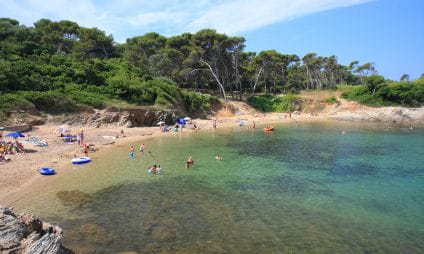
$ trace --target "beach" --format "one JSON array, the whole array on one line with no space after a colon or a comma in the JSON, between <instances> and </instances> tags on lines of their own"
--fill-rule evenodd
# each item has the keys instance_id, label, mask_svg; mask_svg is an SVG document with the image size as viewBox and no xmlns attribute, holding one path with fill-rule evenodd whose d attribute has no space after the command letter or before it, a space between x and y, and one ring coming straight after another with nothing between
<instances>
[{"instance_id":1,"label":"beach","mask_svg":"<svg viewBox=\"0 0 424 254\"><path fill-rule=\"evenodd\" d=\"M243 102L231 102L231 106L237 110L237 115L223 109L207 119L195 119L191 120L198 125L201 131L211 131L213 127L213 119L217 119L217 128L239 127L239 121L244 120L247 128L251 128L254 120L257 128L264 128L266 124L283 123L295 125L302 122L321 121L349 121L353 122L368 121L374 121L381 122L388 126L399 124L409 126L413 123L419 126L424 120L424 108L412 109L397 107L389 107L375 108L344 100L339 98L340 104L327 106L317 114L301 112L294 112L290 118L288 113L260 113ZM74 155L84 156L83 149L75 144L65 144L55 131L61 123L47 123L47 124L35 127L33 131L25 133L25 135L35 136L42 140L47 141L49 145L45 147L38 147L25 143L25 147L29 152L25 154L18 154L11 156L11 162L0 165L0 202L18 190L29 187L32 182L42 177L37 170L42 167L53 167L59 175L64 166L69 164ZM162 132L158 126L152 127L143 127L127 128L120 126L111 126L91 127L74 125L70 127L73 135L84 129L85 143L90 144L89 157L97 151L105 149L113 149L117 146L128 145L133 142L136 149L144 140L156 137L170 135L183 135L194 132L193 125L189 124L180 132ZM126 137L113 138L119 135L122 129Z\"/></svg>"},{"instance_id":2,"label":"beach","mask_svg":"<svg viewBox=\"0 0 424 254\"><path fill-rule=\"evenodd\" d=\"M48 124L35 127L33 131L27 132L24 134L37 137L48 142L48 146L44 147L38 147L31 144L23 144L28 151L26 154L19 153L11 156L11 161L0 166L1 173L0 178L0 202L7 196L12 194L20 189L30 186L32 182L43 177L38 173L38 169L42 167L53 167L59 175L62 169L65 165L69 164L74 155L80 156L84 156L83 149L76 144L65 144L57 133L53 132L60 124ZM89 156L100 150L107 149L114 149L114 147L134 142L136 149L144 140L153 138L159 135L182 135L194 132L192 125L187 125L182 132L162 132L159 127L151 127L125 128L120 126L95 128L83 126L71 126L71 131L75 134L81 130L84 130L86 143L90 144ZM257 117L250 115L240 115L236 117L218 117L218 121L217 128L221 128L238 126L238 119L246 119L251 127L253 118L257 123L259 128L266 123L279 122L290 122L289 119L282 118L282 114L268 114L264 116L262 114ZM193 121L200 127L200 131L211 131L213 123L212 120L194 119ZM301 121L306 119L311 120L311 118L303 116L293 116L292 122L295 123L294 119ZM124 130L125 137L111 138L118 136L121 130Z\"/></svg>"}]
</instances>

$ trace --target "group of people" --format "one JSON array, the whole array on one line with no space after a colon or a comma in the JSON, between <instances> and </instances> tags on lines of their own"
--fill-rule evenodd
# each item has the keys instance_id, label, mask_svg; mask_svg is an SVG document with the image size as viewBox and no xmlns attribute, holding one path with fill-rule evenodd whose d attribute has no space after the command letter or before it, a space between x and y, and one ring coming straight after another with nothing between
<instances>
[{"instance_id":1,"label":"group of people","mask_svg":"<svg viewBox=\"0 0 424 254\"><path fill-rule=\"evenodd\" d=\"M5 163L11 160L9 156L9 155L13 155L17 153L25 153L26 151L22 143L20 142L19 142L16 138L14 142L10 141L7 142L3 140L3 131L0 131L0 163Z\"/></svg>"},{"instance_id":2,"label":"group of people","mask_svg":"<svg viewBox=\"0 0 424 254\"><path fill-rule=\"evenodd\" d=\"M135 156L135 150L134 145L130 145L130 152L129 154L130 158L134 158ZM144 154L144 150L145 148L144 143L140 145L139 149L139 153L142 155Z\"/></svg>"},{"instance_id":3,"label":"group of people","mask_svg":"<svg viewBox=\"0 0 424 254\"><path fill-rule=\"evenodd\" d=\"M158 165L154 164L156 165L150 166L148 168L149 173L155 173L153 174L160 173L161 169L161 167L162 166Z\"/></svg>"}]
</instances>

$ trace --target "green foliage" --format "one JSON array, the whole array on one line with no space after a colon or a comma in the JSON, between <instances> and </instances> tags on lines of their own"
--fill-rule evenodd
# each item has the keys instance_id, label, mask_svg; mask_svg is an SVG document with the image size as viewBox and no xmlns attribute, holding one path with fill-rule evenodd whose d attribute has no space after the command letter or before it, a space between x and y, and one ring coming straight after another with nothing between
<instances>
[{"instance_id":1,"label":"green foliage","mask_svg":"<svg viewBox=\"0 0 424 254\"><path fill-rule=\"evenodd\" d=\"M337 98L334 96L330 96L329 98L325 99L325 102L329 104L333 104L338 102Z\"/></svg>"},{"instance_id":2,"label":"green foliage","mask_svg":"<svg viewBox=\"0 0 424 254\"><path fill-rule=\"evenodd\" d=\"M340 88L344 91L342 95L345 99L357 101L364 104L378 106L396 105L413 106L415 107L424 105L424 79L422 78L415 81L409 82L394 82L386 81L380 84L381 79L373 84L371 90L369 84L365 86L345 86ZM379 84L376 87L375 84Z\"/></svg>"},{"instance_id":3,"label":"green foliage","mask_svg":"<svg viewBox=\"0 0 424 254\"><path fill-rule=\"evenodd\" d=\"M17 94L0 94L0 112L4 114L4 113L8 113L13 111L24 110L31 110L35 108L34 104L29 101L21 96Z\"/></svg>"},{"instance_id":4,"label":"green foliage","mask_svg":"<svg viewBox=\"0 0 424 254\"><path fill-rule=\"evenodd\" d=\"M26 91L24 92L19 92L19 95L35 105L36 109L51 113L72 112L76 111L78 108L77 104L70 98L64 94L60 92L56 91L48 91L44 92L34 91Z\"/></svg>"},{"instance_id":5,"label":"green foliage","mask_svg":"<svg viewBox=\"0 0 424 254\"><path fill-rule=\"evenodd\" d=\"M183 93L183 97L189 112L201 111L205 110L209 110L211 106L213 103L217 103L219 100L215 97L207 94L197 93L199 92L184 91Z\"/></svg>"},{"instance_id":6,"label":"green foliage","mask_svg":"<svg viewBox=\"0 0 424 254\"><path fill-rule=\"evenodd\" d=\"M249 105L264 112L286 112L290 111L299 110L300 108L299 103L300 105L300 97L292 94L286 94L288 95L279 96L267 95L253 96L249 97L247 101Z\"/></svg>"},{"instance_id":7,"label":"green foliage","mask_svg":"<svg viewBox=\"0 0 424 254\"><path fill-rule=\"evenodd\" d=\"M348 100L351 100L356 101L362 104L373 106L381 106L388 105L390 104L386 102L382 99L377 96L373 96L366 85L360 85L360 86L356 86L344 87L344 91L342 95L342 97Z\"/></svg>"}]
</instances>

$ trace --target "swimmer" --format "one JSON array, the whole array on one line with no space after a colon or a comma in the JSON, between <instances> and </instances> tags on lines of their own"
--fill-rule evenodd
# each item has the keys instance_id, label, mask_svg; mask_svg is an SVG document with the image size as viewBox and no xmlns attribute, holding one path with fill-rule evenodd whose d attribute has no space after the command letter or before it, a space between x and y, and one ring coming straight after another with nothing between
<instances>
[{"instance_id":1,"label":"swimmer","mask_svg":"<svg viewBox=\"0 0 424 254\"><path fill-rule=\"evenodd\" d=\"M215 159L218 160L222 160L222 157L218 154L216 154Z\"/></svg>"},{"instance_id":2,"label":"swimmer","mask_svg":"<svg viewBox=\"0 0 424 254\"><path fill-rule=\"evenodd\" d=\"M134 156L134 147L132 144L130 147L130 157L133 158Z\"/></svg>"},{"instance_id":3,"label":"swimmer","mask_svg":"<svg viewBox=\"0 0 424 254\"><path fill-rule=\"evenodd\" d=\"M191 155L190 155L186 162L186 168L189 168L194 166L194 162Z\"/></svg>"},{"instance_id":4,"label":"swimmer","mask_svg":"<svg viewBox=\"0 0 424 254\"><path fill-rule=\"evenodd\" d=\"M161 170L161 166L159 164L156 169L156 170L159 174Z\"/></svg>"}]
</instances>

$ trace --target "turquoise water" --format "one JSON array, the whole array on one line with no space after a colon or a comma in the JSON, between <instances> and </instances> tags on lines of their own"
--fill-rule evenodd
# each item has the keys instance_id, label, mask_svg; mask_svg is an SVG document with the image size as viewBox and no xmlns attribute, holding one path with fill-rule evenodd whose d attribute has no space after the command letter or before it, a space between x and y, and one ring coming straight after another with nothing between
<instances>
[{"instance_id":1,"label":"turquoise water","mask_svg":"<svg viewBox=\"0 0 424 254\"><path fill-rule=\"evenodd\" d=\"M299 128L289 125L277 126L277 131L271 134L239 128L153 139L146 142L146 150L152 151L153 156L137 154L135 159L128 158L128 146L123 146L102 154L102 159L94 157L91 164L66 168L66 172L51 178L12 204L20 209L34 212L46 220L64 228L66 245L82 253L115 253L123 251L135 251L141 253L424 253L424 129L393 128L372 124L302 124ZM165 172L160 175L147 175L145 169L152 163L161 164ZM190 153L194 157L195 167L187 170L183 164ZM214 160L216 152L222 155L223 161ZM348 135L339 135L340 130L348 131Z\"/></svg>"}]
</instances>

